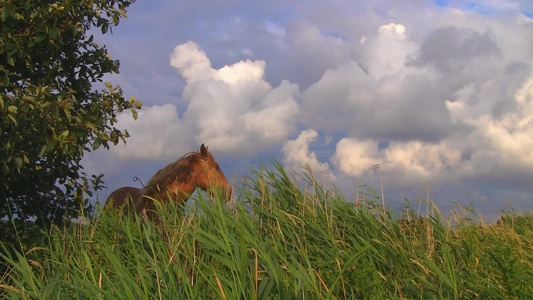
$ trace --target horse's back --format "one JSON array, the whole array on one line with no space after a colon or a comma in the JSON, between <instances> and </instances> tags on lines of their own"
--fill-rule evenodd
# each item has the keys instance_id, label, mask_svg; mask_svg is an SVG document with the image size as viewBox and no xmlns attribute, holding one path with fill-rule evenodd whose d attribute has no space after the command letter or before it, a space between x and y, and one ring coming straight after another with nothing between
<instances>
[{"instance_id":1,"label":"horse's back","mask_svg":"<svg viewBox=\"0 0 533 300\"><path fill-rule=\"evenodd\" d=\"M114 208L115 209L120 208L124 206L129 208L133 208L140 191L140 189L133 187L121 187L111 193L107 199L106 203L104 207L106 209Z\"/></svg>"}]
</instances>

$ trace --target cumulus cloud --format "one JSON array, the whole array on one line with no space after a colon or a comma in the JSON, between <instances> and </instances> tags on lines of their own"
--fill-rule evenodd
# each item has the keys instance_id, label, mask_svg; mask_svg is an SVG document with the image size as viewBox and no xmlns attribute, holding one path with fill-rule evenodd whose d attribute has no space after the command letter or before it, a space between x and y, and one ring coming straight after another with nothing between
<instances>
[{"instance_id":1,"label":"cumulus cloud","mask_svg":"<svg viewBox=\"0 0 533 300\"><path fill-rule=\"evenodd\" d=\"M380 78L392 74L400 73L402 76L405 70L405 60L407 55L416 49L416 45L406 37L406 28L403 24L388 23L377 28L377 33L373 36L368 37L364 36L361 40L359 47L353 49L355 58L363 70L373 78Z\"/></svg>"},{"instance_id":2,"label":"cumulus cloud","mask_svg":"<svg viewBox=\"0 0 533 300\"><path fill-rule=\"evenodd\" d=\"M354 51L353 57L347 63L326 71L321 79L302 92L303 105L302 122L310 127L327 131L350 130L351 134L363 138L392 139L408 139L437 140L446 135L452 128L444 103L448 90L439 82L435 73L430 71L406 67L407 58L417 49L415 43L406 38L407 30L404 25L391 23L378 27L375 36L368 37Z\"/></svg>"},{"instance_id":3,"label":"cumulus cloud","mask_svg":"<svg viewBox=\"0 0 533 300\"><path fill-rule=\"evenodd\" d=\"M289 58L292 66L298 70L298 79L304 86L312 83L319 79L324 72L345 62L349 56L351 46L351 42L345 40L340 37L322 34L319 27L315 24L311 24L308 20L300 19L287 23L287 31L284 37L286 44L290 45Z\"/></svg>"},{"instance_id":4,"label":"cumulus cloud","mask_svg":"<svg viewBox=\"0 0 533 300\"><path fill-rule=\"evenodd\" d=\"M118 123L120 128L129 132L131 136L127 139L126 144L120 144L111 148L112 153L121 159L127 160L131 159L152 160L174 160L190 150L185 147L190 144L187 139L187 124L185 124L179 119L177 108L171 104L161 105L157 105L145 107L138 112L138 120L133 120L130 112L124 112L118 116Z\"/></svg>"},{"instance_id":5,"label":"cumulus cloud","mask_svg":"<svg viewBox=\"0 0 533 300\"><path fill-rule=\"evenodd\" d=\"M455 13L448 16L448 22L455 17L460 25L433 25L422 38L410 35L411 28L399 23L390 23L379 26L373 35L365 35L353 46L351 58L346 62L326 71L320 79L302 92L302 122L309 127L331 133L349 131L338 141L331 161L337 176L343 174L362 179L373 175L373 167L379 165L382 174L391 187L434 186L465 180L518 182L525 182L532 179L531 121L532 69L531 48L524 45L532 39L514 34L516 28L532 30L531 22L518 17L511 23L495 22L487 23L475 18L469 22L465 20L466 13ZM517 49L513 45L522 45Z\"/></svg>"},{"instance_id":6,"label":"cumulus cloud","mask_svg":"<svg viewBox=\"0 0 533 300\"><path fill-rule=\"evenodd\" d=\"M445 142L437 144L423 143L418 141L404 142L393 142L385 149L378 149L378 143L370 140L363 141L353 138L344 138L337 145L333 161L336 167L342 172L355 178L363 179L372 175L375 169L379 168L389 187L398 187L402 188L413 187L434 187L441 183L458 181L468 173L468 165L465 165L459 149L455 149Z\"/></svg>"},{"instance_id":7,"label":"cumulus cloud","mask_svg":"<svg viewBox=\"0 0 533 300\"><path fill-rule=\"evenodd\" d=\"M144 106L137 121L133 121L130 115L125 113L119 117L120 126L129 131L131 136L126 145L119 145L112 152L122 159L152 159L165 160L189 149L196 149L197 144L204 143L219 153L248 154L282 143L295 129L296 117L299 112L299 106L296 99L299 95L299 86L284 80L276 87L272 87L264 78L266 62L259 60L244 60L214 70L206 53L199 49L198 45L189 41L176 47L170 55L170 65L187 81L182 95L187 107L180 117L176 104Z\"/></svg>"},{"instance_id":8,"label":"cumulus cloud","mask_svg":"<svg viewBox=\"0 0 533 300\"><path fill-rule=\"evenodd\" d=\"M377 141L368 140L364 141L353 138L345 138L338 142L333 160L335 166L343 173L359 178L367 174L373 166L378 165L392 187L435 186L439 184L484 177L488 180L496 180L501 183L509 181L526 182L533 180L531 172L533 168L533 124L532 120L533 106L533 79L526 82L516 93L513 99L517 106L517 110L508 113L496 120L489 115L477 115L471 111L467 96L456 102L447 102L447 106L455 122L464 122L472 126L472 130L467 134L454 135L437 143L423 143L419 141L393 141L385 148L379 150Z\"/></svg>"},{"instance_id":9,"label":"cumulus cloud","mask_svg":"<svg viewBox=\"0 0 533 300\"><path fill-rule=\"evenodd\" d=\"M523 173L529 173L533 168L533 121L532 117L533 113L533 76L515 92L512 99L516 109L507 112L497 118L493 117L489 114L472 115L469 111L472 104L463 100L457 103L449 103L456 114L461 114L464 116L463 121L471 125L479 137L480 144L485 146L478 151L491 158L492 164L492 171L497 172L514 170ZM479 163L487 164L487 162L480 161Z\"/></svg>"},{"instance_id":10,"label":"cumulus cloud","mask_svg":"<svg viewBox=\"0 0 533 300\"><path fill-rule=\"evenodd\" d=\"M199 51L198 47L193 41L189 41L176 47L170 55L170 65L172 66L189 82L197 80L212 78L215 72L211 67L211 63L205 52Z\"/></svg>"},{"instance_id":11,"label":"cumulus cloud","mask_svg":"<svg viewBox=\"0 0 533 300\"><path fill-rule=\"evenodd\" d=\"M343 173L356 177L362 176L368 173L374 165L379 165L378 148L378 143L370 140L365 141L361 141L355 138L344 138L337 143L335 154L332 159L335 166Z\"/></svg>"},{"instance_id":12,"label":"cumulus cloud","mask_svg":"<svg viewBox=\"0 0 533 300\"><path fill-rule=\"evenodd\" d=\"M476 60L484 60L488 58L496 58L500 53L499 47L490 35L486 33L482 33L465 28L458 28L455 26L451 25L436 29L429 34L424 41L410 63L414 65L424 65L428 64L433 66L439 71L445 73L457 73L470 66ZM445 48L443 43L446 43Z\"/></svg>"},{"instance_id":13,"label":"cumulus cloud","mask_svg":"<svg viewBox=\"0 0 533 300\"><path fill-rule=\"evenodd\" d=\"M309 167L313 173L323 175L330 180L336 180L330 169L330 165L326 162L320 162L317 157L315 152L309 150L309 144L315 141L318 137L317 131L310 129L306 130L303 130L295 140L288 140L283 144L282 149L284 163L291 168L299 169L303 167L305 168Z\"/></svg>"},{"instance_id":14,"label":"cumulus cloud","mask_svg":"<svg viewBox=\"0 0 533 300\"><path fill-rule=\"evenodd\" d=\"M253 153L264 147L276 145L287 139L288 135L294 131L299 107L296 98L299 94L299 86L283 80L278 87L272 87L264 78L265 62L260 60L253 61L249 60L242 61L217 69L213 69L207 56L194 42L188 42L175 48L171 55L171 65L186 78L187 83L182 96L189 104L183 117L184 121L194 126L196 130L195 139L199 142L205 142L222 152L246 154Z\"/></svg>"}]
</instances>

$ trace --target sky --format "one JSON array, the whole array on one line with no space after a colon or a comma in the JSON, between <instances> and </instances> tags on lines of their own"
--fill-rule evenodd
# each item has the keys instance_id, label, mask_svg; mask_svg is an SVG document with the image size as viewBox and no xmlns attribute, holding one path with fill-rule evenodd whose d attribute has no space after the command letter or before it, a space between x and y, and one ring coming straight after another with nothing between
<instances>
[{"instance_id":1,"label":"sky","mask_svg":"<svg viewBox=\"0 0 533 300\"><path fill-rule=\"evenodd\" d=\"M455 203L471 203L480 214L493 215L510 208L520 210L533 209L533 1L505 0L471 1L447 0L273 1L193 1L155 0L135 2L112 35L98 35L96 41L107 48L112 58L120 60L120 73L104 79L121 86L127 98L133 96L144 104L135 122L130 113L120 114L118 126L131 134L126 144L86 154L83 163L88 173L103 174L108 189L97 192L101 202L119 186L141 186L134 176L145 182L158 170L205 143L220 164L228 179L237 185L253 170L277 160L288 169L300 172L303 165L309 165L318 181L337 189L350 199L371 187L384 192L387 205L402 203L407 199L414 203L428 196L442 211L451 210Z\"/></svg>"}]
</instances>

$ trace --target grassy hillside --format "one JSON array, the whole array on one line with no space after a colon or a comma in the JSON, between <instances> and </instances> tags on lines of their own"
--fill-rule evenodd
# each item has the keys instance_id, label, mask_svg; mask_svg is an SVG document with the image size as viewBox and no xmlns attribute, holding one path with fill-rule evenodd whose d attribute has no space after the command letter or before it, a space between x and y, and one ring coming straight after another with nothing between
<instances>
[{"instance_id":1,"label":"grassy hillside","mask_svg":"<svg viewBox=\"0 0 533 300\"><path fill-rule=\"evenodd\" d=\"M185 214L174 213L179 209L171 205L161 209L164 226L123 217L117 212L105 212L87 224L54 229L48 233L45 246L2 256L9 266L0 277L0 298L15 299L330 299L525 299L533 295L533 216L508 214L496 225L475 224L467 218L456 214L452 219L444 219L435 207L431 215L417 216L413 210L406 208L400 221L391 211L384 211L377 198L357 206L331 191L323 189L310 176L304 179L305 188L301 188L279 167L274 171L259 169L240 192L240 197L234 205L223 205L218 201L200 198L186 208Z\"/></svg>"}]
</instances>

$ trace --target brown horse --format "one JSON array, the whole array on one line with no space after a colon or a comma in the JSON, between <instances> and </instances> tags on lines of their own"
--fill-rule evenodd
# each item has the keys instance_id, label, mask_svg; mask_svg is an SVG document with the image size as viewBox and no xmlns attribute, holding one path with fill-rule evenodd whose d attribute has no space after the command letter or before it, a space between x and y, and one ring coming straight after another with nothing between
<instances>
[{"instance_id":1,"label":"brown horse","mask_svg":"<svg viewBox=\"0 0 533 300\"><path fill-rule=\"evenodd\" d=\"M162 169L156 172L153 176L142 189L131 187L123 187L116 190L110 194L105 204L105 208L123 208L131 212L140 213L145 212L149 218L156 219L157 215L154 215L156 208L154 200L161 201L163 204L171 199L176 202L185 202L197 187L212 194L215 189L224 193L227 202L231 196L231 188L219 165L209 151L207 147L202 144L199 152L192 152L185 155L177 161L168 165Z\"/></svg>"}]
</instances>

